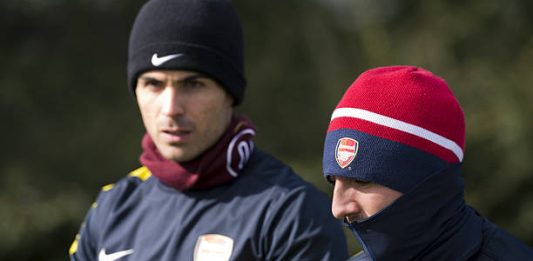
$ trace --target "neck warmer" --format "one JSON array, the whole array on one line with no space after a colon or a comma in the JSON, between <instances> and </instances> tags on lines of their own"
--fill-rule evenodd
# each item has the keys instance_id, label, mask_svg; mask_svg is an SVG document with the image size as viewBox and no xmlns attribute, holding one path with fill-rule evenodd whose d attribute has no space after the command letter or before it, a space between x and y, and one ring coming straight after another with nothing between
<instances>
[{"instance_id":1,"label":"neck warmer","mask_svg":"<svg viewBox=\"0 0 533 261\"><path fill-rule=\"evenodd\" d=\"M218 186L231 181L238 177L239 173L244 167L253 151L254 146L252 139L255 134L255 129L253 125L249 120L242 116L234 116L226 131L221 137L218 142L195 159L188 162L177 162L164 158L160 153L149 135L145 134L142 141L143 154L140 157L140 162L149 169L151 173L163 183L178 190L183 191L193 189L207 189Z\"/></svg>"},{"instance_id":2,"label":"neck warmer","mask_svg":"<svg viewBox=\"0 0 533 261\"><path fill-rule=\"evenodd\" d=\"M459 174L459 164L455 164L450 168L432 175L413 190L405 194L393 203L380 212L363 221L354 222L348 225L362 245L365 253L374 260L466 260L473 255L480 249L482 241L482 229L483 219L470 207L464 202L464 186L463 181Z\"/></svg>"}]
</instances>

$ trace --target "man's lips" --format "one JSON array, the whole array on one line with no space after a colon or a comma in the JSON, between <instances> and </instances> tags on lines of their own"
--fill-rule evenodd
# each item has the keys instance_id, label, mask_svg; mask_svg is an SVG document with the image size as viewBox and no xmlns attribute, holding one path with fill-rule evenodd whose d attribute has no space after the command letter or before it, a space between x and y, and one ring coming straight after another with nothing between
<instances>
[{"instance_id":1,"label":"man's lips","mask_svg":"<svg viewBox=\"0 0 533 261\"><path fill-rule=\"evenodd\" d=\"M186 141L190 136L192 132L191 130L185 129L162 129L164 130L160 130L161 138L162 136L163 140L169 143L177 143Z\"/></svg>"}]
</instances>

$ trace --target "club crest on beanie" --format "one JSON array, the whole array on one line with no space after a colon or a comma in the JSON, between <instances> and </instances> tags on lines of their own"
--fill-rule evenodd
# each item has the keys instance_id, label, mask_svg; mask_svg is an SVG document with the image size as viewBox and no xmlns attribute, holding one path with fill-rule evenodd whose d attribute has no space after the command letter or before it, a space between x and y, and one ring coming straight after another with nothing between
<instances>
[{"instance_id":1,"label":"club crest on beanie","mask_svg":"<svg viewBox=\"0 0 533 261\"><path fill-rule=\"evenodd\" d=\"M427 70L412 66L390 66L371 69L361 74L346 91L333 112L325 140L323 159L323 174L329 182L331 176L339 176L377 183L404 193L408 192L427 177L453 164L460 164L463 159L465 136L465 123L462 108L445 81Z\"/></svg>"},{"instance_id":2,"label":"club crest on beanie","mask_svg":"<svg viewBox=\"0 0 533 261\"><path fill-rule=\"evenodd\" d=\"M234 105L240 104L244 96L246 81L244 75L243 35L240 21L230 2L226 0L149 0L140 10L135 20L130 34L128 54L128 82L130 90L134 96L138 76L144 72L151 70L188 70L200 72L216 80L234 99Z\"/></svg>"}]
</instances>

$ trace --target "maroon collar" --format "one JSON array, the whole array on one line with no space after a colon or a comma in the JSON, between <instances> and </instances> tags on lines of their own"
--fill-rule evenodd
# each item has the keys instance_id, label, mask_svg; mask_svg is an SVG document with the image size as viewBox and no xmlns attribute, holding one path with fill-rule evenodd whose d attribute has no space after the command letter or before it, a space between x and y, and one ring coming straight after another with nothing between
<instances>
[{"instance_id":1,"label":"maroon collar","mask_svg":"<svg viewBox=\"0 0 533 261\"><path fill-rule=\"evenodd\" d=\"M255 129L252 123L246 118L242 116L234 116L229 126L218 142L194 160L188 162L180 163L170 160L165 159L160 153L149 135L145 134L142 141L143 152L140 158L140 162L149 169L154 176L158 178L161 182L178 190L183 191L191 189L208 189L231 181L238 177L253 151L254 145L252 140L255 133Z\"/></svg>"}]
</instances>

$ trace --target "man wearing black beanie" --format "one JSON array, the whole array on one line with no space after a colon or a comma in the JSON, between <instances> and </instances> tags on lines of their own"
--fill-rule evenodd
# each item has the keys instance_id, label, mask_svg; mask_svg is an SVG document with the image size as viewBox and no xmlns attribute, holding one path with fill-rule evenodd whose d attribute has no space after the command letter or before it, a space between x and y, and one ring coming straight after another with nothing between
<instances>
[{"instance_id":1,"label":"man wearing black beanie","mask_svg":"<svg viewBox=\"0 0 533 261\"><path fill-rule=\"evenodd\" d=\"M329 214L330 202L324 194L300 178L287 166L254 146L255 128L249 119L234 112L234 107L240 104L244 97L245 86L242 31L239 19L230 3L225 0L150 0L141 9L134 23L130 36L128 62L128 79L129 89L137 101L147 133L142 140L141 166L115 184L105 186L90 210L69 252L72 260L345 260L349 255L340 223Z\"/></svg>"}]
</instances>

